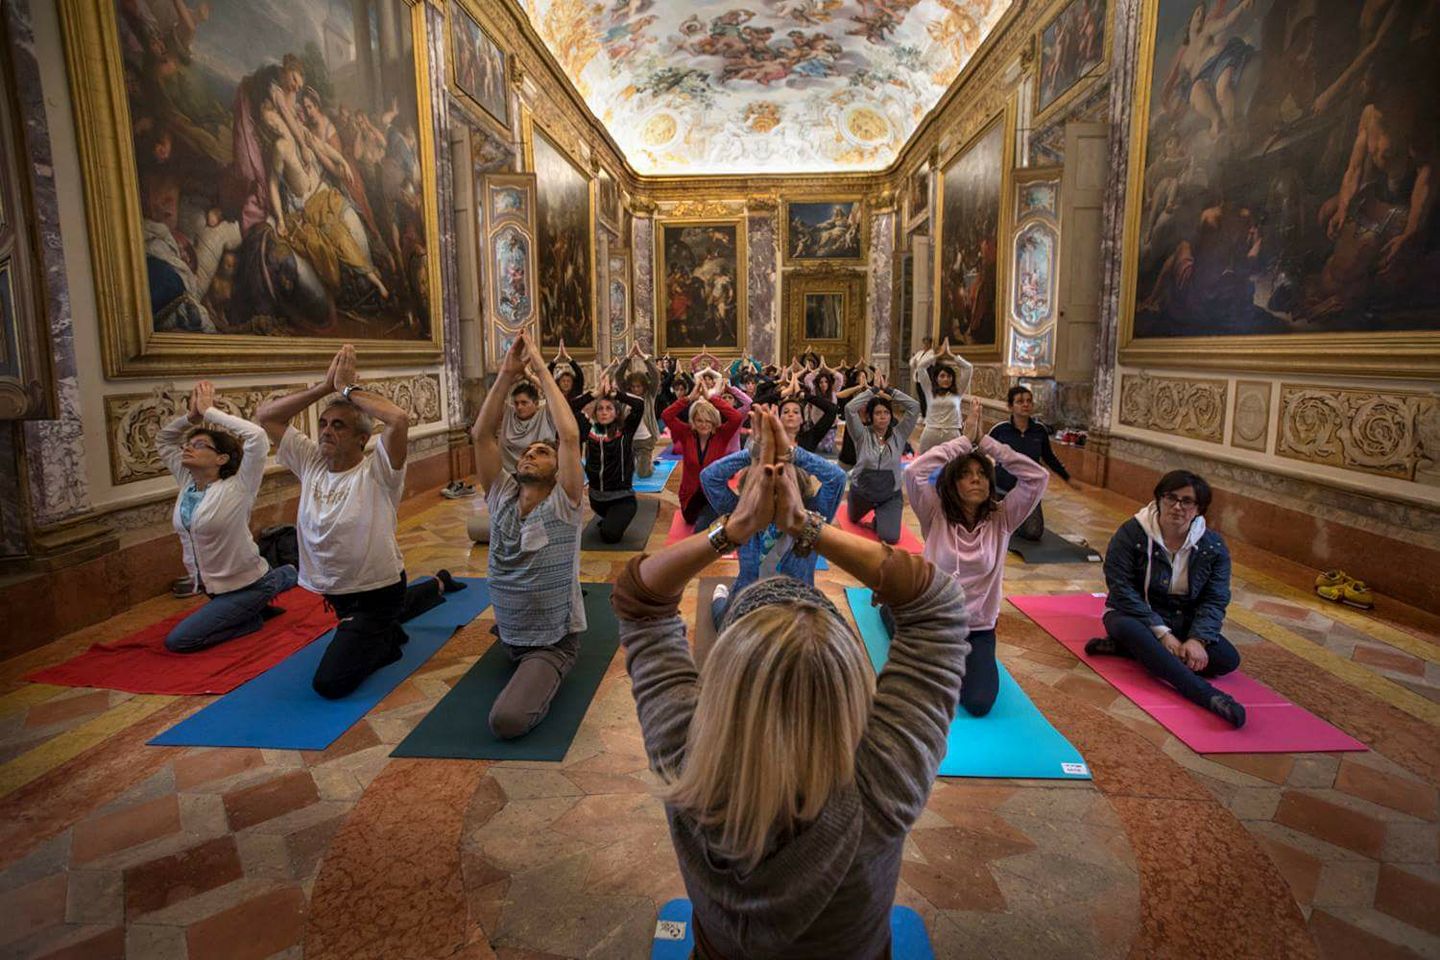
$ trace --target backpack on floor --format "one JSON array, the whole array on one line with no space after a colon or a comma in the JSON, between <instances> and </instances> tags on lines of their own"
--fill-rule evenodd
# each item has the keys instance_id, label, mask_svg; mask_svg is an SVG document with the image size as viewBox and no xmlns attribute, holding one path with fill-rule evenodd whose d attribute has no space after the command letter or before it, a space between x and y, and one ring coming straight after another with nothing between
<instances>
[{"instance_id":1,"label":"backpack on floor","mask_svg":"<svg viewBox=\"0 0 1440 960\"><path fill-rule=\"evenodd\" d=\"M272 569L288 564L299 568L298 538L295 525L283 524L268 527L261 531L257 538L257 543L260 555L264 558Z\"/></svg>"}]
</instances>

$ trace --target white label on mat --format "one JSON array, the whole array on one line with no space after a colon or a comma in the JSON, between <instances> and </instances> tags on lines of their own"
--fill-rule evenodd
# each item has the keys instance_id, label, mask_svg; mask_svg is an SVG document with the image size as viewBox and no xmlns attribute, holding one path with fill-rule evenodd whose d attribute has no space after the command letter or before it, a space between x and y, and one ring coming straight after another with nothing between
<instances>
[{"instance_id":1,"label":"white label on mat","mask_svg":"<svg viewBox=\"0 0 1440 960\"><path fill-rule=\"evenodd\" d=\"M687 924L685 922L661 920L657 922L654 940L659 941L684 941Z\"/></svg>"},{"instance_id":2,"label":"white label on mat","mask_svg":"<svg viewBox=\"0 0 1440 960\"><path fill-rule=\"evenodd\" d=\"M1082 776L1087 774L1087 768L1085 763L1076 763L1062 762L1062 771L1068 775L1078 775Z\"/></svg>"}]
</instances>

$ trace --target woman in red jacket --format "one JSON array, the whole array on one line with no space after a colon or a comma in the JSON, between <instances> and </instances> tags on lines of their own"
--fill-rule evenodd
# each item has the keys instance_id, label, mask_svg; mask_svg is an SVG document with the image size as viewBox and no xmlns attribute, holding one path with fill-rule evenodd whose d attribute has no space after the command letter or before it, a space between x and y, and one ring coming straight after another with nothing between
<instances>
[{"instance_id":1,"label":"woman in red jacket","mask_svg":"<svg viewBox=\"0 0 1440 960\"><path fill-rule=\"evenodd\" d=\"M703 387L698 381L690 395L678 399L664 410L662 415L676 446L683 454L683 461L679 497L684 520L697 532L708 527L717 515L703 492L700 480L703 468L726 454L727 446L742 424L743 414L732 405L728 386L716 395L713 402L704 398Z\"/></svg>"}]
</instances>

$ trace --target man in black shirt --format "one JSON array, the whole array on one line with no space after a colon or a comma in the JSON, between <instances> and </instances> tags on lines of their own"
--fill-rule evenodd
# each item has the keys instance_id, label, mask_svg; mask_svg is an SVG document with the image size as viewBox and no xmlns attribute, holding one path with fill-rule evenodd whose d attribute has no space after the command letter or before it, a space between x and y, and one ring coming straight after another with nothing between
<instances>
[{"instance_id":1,"label":"man in black shirt","mask_svg":"<svg viewBox=\"0 0 1440 960\"><path fill-rule=\"evenodd\" d=\"M1078 483L1070 475L1051 447L1048 427L1032 417L1034 403L1031 391L1023 386L1014 386L1007 393L1007 403L1011 414L1010 419L996 424L989 432L991 437L1037 462L1045 464L1070 486L1078 488ZM1028 519L1015 531L1015 535L1034 542L1040 540L1044 531L1043 506L1038 503ZM1016 479L1002 467L996 465L996 485L1000 493L1006 493L1016 485Z\"/></svg>"}]
</instances>

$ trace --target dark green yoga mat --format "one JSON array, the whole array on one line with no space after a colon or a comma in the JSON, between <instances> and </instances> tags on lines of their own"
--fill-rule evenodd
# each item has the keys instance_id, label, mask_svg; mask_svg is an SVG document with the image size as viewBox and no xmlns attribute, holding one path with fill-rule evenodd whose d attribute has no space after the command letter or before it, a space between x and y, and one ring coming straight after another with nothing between
<instances>
[{"instance_id":1,"label":"dark green yoga mat","mask_svg":"<svg viewBox=\"0 0 1440 960\"><path fill-rule=\"evenodd\" d=\"M390 756L471 759L562 761L619 645L618 624L610 604L611 584L582 583L588 628L582 639L577 660L554 696L548 716L525 736L512 740L500 740L489 731L488 718L491 707L515 670L501 643L497 640L453 688L394 750Z\"/></svg>"},{"instance_id":2,"label":"dark green yoga mat","mask_svg":"<svg viewBox=\"0 0 1440 960\"><path fill-rule=\"evenodd\" d=\"M1012 535L1009 544L1009 550L1020 554L1026 563L1034 564L1047 563L1074 563L1101 562L1102 558L1093 548L1073 543L1046 529L1039 541L1031 541Z\"/></svg>"}]
</instances>

